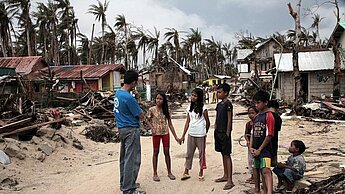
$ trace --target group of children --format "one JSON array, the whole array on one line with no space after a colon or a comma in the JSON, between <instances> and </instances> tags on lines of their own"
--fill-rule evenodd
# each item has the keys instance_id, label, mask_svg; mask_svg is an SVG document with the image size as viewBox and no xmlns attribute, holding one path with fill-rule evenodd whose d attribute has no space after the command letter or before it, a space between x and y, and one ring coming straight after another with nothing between
<instances>
[{"instance_id":1,"label":"group of children","mask_svg":"<svg viewBox=\"0 0 345 194\"><path fill-rule=\"evenodd\" d=\"M289 150L292 155L288 159L286 163L277 163L278 137L278 133L281 128L282 121L279 115L276 111L280 105L275 101L269 101L269 94L264 91L260 91L255 94L253 98L255 105L248 108L248 115L250 119L245 128L245 138L247 142L248 150L248 166L251 176L246 182L255 184L255 188L254 193L260 193L260 180L262 180L264 193L273 193L273 181L271 167L274 167L273 171L278 177L278 185L275 191L281 191L285 189L287 193L292 192L294 180L302 179L305 168L305 162L302 154L306 148L303 142L298 140L292 141ZM171 173L171 161L169 153L170 144L169 128L177 143L181 145L185 141L185 137L188 131L187 144L187 149L185 167L181 180L186 180L190 178L189 171L191 170L193 158L196 148L199 150L199 162L200 166L199 177L199 181L204 181L204 176L203 171L206 167L205 149L206 147L206 138L210 125L207 108L204 105L204 91L199 88L195 88L192 93L190 106L187 109L187 115L182 137L178 137L171 121L171 115L168 109L168 103L165 95L161 93L157 94L155 99L156 105L150 108L148 114L149 125L152 130L153 153L153 181L160 181L157 171L157 166L160 141L162 141L166 164L168 172L168 176L172 181L177 178ZM230 90L230 86L226 83L218 86L217 91L217 96L220 101L216 107L216 117L214 134L215 144L215 151L221 153L223 162L224 172L222 177L215 179L215 182L226 182L223 190L229 190L235 186L232 179L232 174L233 168L231 156L232 150L231 137L233 118L233 107L231 102L228 98Z\"/></svg>"}]
</instances>

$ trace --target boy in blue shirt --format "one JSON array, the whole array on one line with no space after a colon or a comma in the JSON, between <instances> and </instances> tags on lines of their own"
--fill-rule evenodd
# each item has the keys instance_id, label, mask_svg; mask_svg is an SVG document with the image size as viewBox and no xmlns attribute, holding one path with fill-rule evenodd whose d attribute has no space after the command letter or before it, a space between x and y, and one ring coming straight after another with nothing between
<instances>
[{"instance_id":1,"label":"boy in blue shirt","mask_svg":"<svg viewBox=\"0 0 345 194\"><path fill-rule=\"evenodd\" d=\"M122 194L145 193L140 191L136 191L136 181L140 167L141 161L140 129L140 119L144 118L144 113L140 108L137 101L129 92L137 85L138 77L138 73L134 71L126 71L124 78L124 84L122 88L116 91L114 98L114 113L116 121L117 126L119 130L119 135L121 144L120 151L120 189L124 192Z\"/></svg>"}]
</instances>

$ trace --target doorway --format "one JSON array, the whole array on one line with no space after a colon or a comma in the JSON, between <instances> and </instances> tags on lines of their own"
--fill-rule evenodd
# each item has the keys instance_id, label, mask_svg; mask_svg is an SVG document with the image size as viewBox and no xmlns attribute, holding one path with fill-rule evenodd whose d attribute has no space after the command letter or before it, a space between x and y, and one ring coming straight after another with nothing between
<instances>
[{"instance_id":1,"label":"doorway","mask_svg":"<svg viewBox=\"0 0 345 194\"><path fill-rule=\"evenodd\" d=\"M303 102L308 102L309 98L308 99L309 95L309 73L301 73L301 87Z\"/></svg>"}]
</instances>

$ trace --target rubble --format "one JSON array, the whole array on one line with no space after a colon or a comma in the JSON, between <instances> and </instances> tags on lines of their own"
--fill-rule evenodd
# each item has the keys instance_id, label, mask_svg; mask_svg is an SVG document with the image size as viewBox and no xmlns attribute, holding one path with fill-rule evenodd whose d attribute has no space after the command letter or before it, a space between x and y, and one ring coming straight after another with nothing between
<instances>
[{"instance_id":1,"label":"rubble","mask_svg":"<svg viewBox=\"0 0 345 194\"><path fill-rule=\"evenodd\" d=\"M0 151L0 162L1 164L5 164L6 165L11 163L10 159L6 154L6 153L1 150Z\"/></svg>"}]
</instances>

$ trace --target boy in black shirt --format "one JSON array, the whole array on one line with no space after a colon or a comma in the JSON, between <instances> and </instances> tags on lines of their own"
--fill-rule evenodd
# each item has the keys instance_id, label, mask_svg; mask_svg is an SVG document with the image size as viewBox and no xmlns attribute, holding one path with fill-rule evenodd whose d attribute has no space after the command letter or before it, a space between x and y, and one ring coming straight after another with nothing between
<instances>
[{"instance_id":1,"label":"boy in black shirt","mask_svg":"<svg viewBox=\"0 0 345 194\"><path fill-rule=\"evenodd\" d=\"M215 138L215 149L217 152L221 152L223 160L224 173L223 177L215 179L215 182L227 182L223 189L228 190L235 186L232 180L232 174L233 166L232 168L231 149L232 151L231 140L232 122L233 108L232 103L228 100L228 96L230 91L230 86L225 83L219 86L217 92L218 98L222 101L217 104L216 111L216 119L214 136Z\"/></svg>"},{"instance_id":2,"label":"boy in black shirt","mask_svg":"<svg viewBox=\"0 0 345 194\"><path fill-rule=\"evenodd\" d=\"M272 139L272 145L273 151L272 156L273 154L272 161L272 167L274 167L276 166L278 162L277 160L278 142L279 132L281 131L282 121L281 117L280 116L277 111L278 111L279 107L279 103L275 100L270 100L267 105L269 109L269 111L271 111L273 115L275 123L274 130L274 135Z\"/></svg>"}]
</instances>

